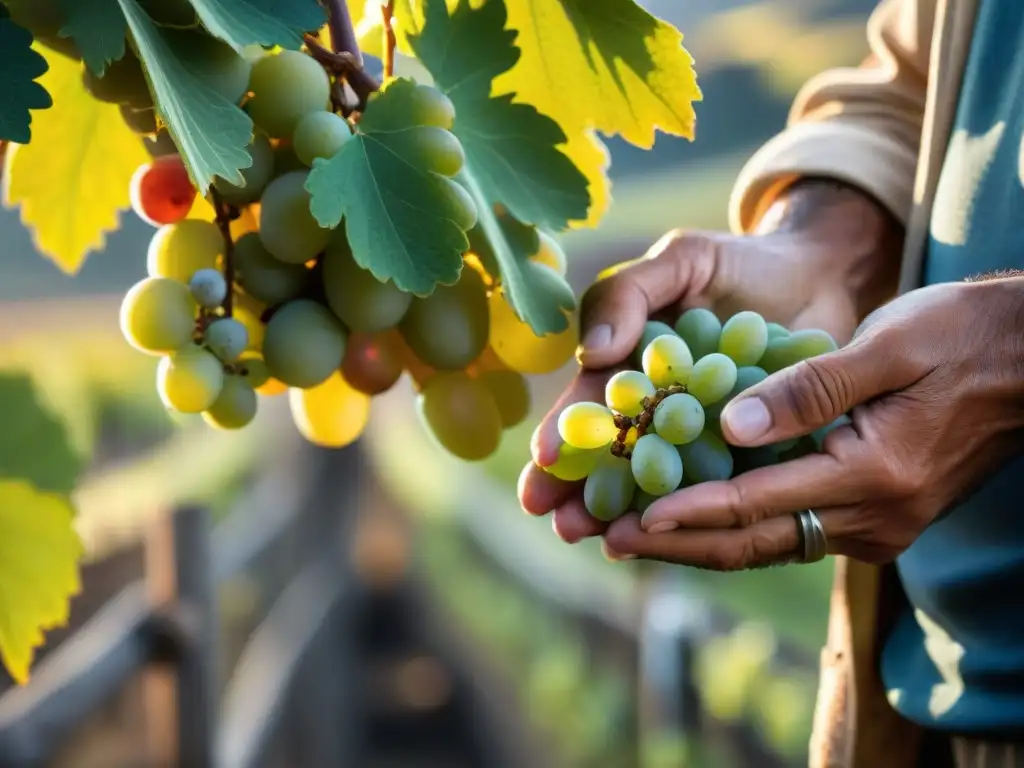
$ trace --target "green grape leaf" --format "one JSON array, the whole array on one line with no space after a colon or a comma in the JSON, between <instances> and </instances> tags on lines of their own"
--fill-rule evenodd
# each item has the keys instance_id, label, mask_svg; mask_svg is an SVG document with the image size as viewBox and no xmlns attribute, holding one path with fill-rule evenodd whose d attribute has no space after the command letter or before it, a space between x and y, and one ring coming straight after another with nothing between
<instances>
[{"instance_id":1,"label":"green grape leaf","mask_svg":"<svg viewBox=\"0 0 1024 768\"><path fill-rule=\"evenodd\" d=\"M39 110L51 107L53 102L47 90L34 80L47 72L47 63L44 57L32 49L33 35L12 21L6 7L0 2L0 141L7 140L27 145L31 138L30 124L32 120L30 110Z\"/></svg>"},{"instance_id":2,"label":"green grape leaf","mask_svg":"<svg viewBox=\"0 0 1024 768\"><path fill-rule=\"evenodd\" d=\"M195 185L203 193L217 175L234 184L243 184L240 170L251 166L252 160L246 148L253 133L253 123L246 113L191 74L176 51L177 42L156 25L135 0L118 0L136 44L140 59L144 62L159 114L166 124Z\"/></svg>"},{"instance_id":3,"label":"green grape leaf","mask_svg":"<svg viewBox=\"0 0 1024 768\"><path fill-rule=\"evenodd\" d=\"M65 21L59 32L60 37L72 39L80 51L83 61L96 76L102 76L108 63L118 60L124 55L127 27L123 13L116 0L59 0Z\"/></svg>"},{"instance_id":4,"label":"green grape leaf","mask_svg":"<svg viewBox=\"0 0 1024 768\"><path fill-rule=\"evenodd\" d=\"M518 315L539 335L563 331L569 323L565 313L573 308L572 292L549 282L546 276L531 267L520 239L510 238L493 213L494 204L503 205L516 220L556 231L566 228L571 220L586 218L590 202L586 178L560 149L567 139L558 125L528 104L515 103L511 94L492 96L494 78L515 65L519 55L515 31L507 30L504 3L499 0L486 0L476 9L464 0L450 13L445 0L425 0L423 29L408 42L437 85L449 96L457 111L453 131L462 143L467 155L465 185L476 199L481 226L499 265L507 297Z\"/></svg>"},{"instance_id":5,"label":"green grape leaf","mask_svg":"<svg viewBox=\"0 0 1024 768\"><path fill-rule=\"evenodd\" d=\"M301 46L303 32L316 32L326 21L326 14L323 7L315 0L225 0L190 0L204 26L215 36L221 39L240 52L243 46L254 44L268 46L276 45L291 49L297 49Z\"/></svg>"},{"instance_id":6,"label":"green grape leaf","mask_svg":"<svg viewBox=\"0 0 1024 768\"><path fill-rule=\"evenodd\" d=\"M7 153L3 194L5 206L18 205L22 223L31 232L36 248L67 274L76 274L89 252L104 247L105 233L119 228L119 211L130 207L130 180L135 171L150 160L142 142L126 125L116 105L104 103L91 97L83 86L79 62L58 54L50 53L50 66L40 81L55 97L55 106L35 117L33 131L36 140L29 144L13 146Z\"/></svg>"},{"instance_id":7,"label":"green grape leaf","mask_svg":"<svg viewBox=\"0 0 1024 768\"><path fill-rule=\"evenodd\" d=\"M83 466L83 460L74 448L65 424L42 400L30 376L22 372L5 372L0 375L0 433L0 478L26 480L41 491L69 494L75 487Z\"/></svg>"},{"instance_id":8,"label":"green grape leaf","mask_svg":"<svg viewBox=\"0 0 1024 768\"><path fill-rule=\"evenodd\" d=\"M683 35L671 25L656 18L632 0L505 0L511 28L524 32L518 41L523 54L516 66L497 80L496 87L505 92L512 92L556 120L569 135L591 127L606 135L617 135L636 146L651 148L657 131L693 139L695 123L693 103L701 99L691 56L682 45Z\"/></svg>"},{"instance_id":9,"label":"green grape leaf","mask_svg":"<svg viewBox=\"0 0 1024 768\"><path fill-rule=\"evenodd\" d=\"M395 78L371 98L353 136L338 154L328 159L317 159L305 185L311 196L310 210L322 227L336 227L344 217L346 232L355 260L381 280L392 280L398 288L421 296L430 294L438 283L451 285L458 280L468 242L465 232L457 223L456 205L446 188L452 182L427 169L421 141L428 131L438 130L409 122L413 111L415 82Z\"/></svg>"},{"instance_id":10,"label":"green grape leaf","mask_svg":"<svg viewBox=\"0 0 1024 768\"><path fill-rule=\"evenodd\" d=\"M502 0L488 0L475 9L465 0L450 15L444 0L426 0L423 31L409 41L418 59L428 69L437 86L449 96L457 113L453 131L460 140L473 173L490 203L501 203L519 220L553 230L564 230L571 220L585 218L590 201L585 177L559 148L567 141L559 125L527 104L513 102L513 94L491 96L493 79L514 66L520 55L515 43L516 31L506 29L506 11Z\"/></svg>"},{"instance_id":11,"label":"green grape leaf","mask_svg":"<svg viewBox=\"0 0 1024 768\"><path fill-rule=\"evenodd\" d=\"M44 643L44 632L66 624L69 616L69 601L81 588L78 563L83 551L82 543L73 526L74 510L66 496L41 491L23 480L0 480L0 585L0 657L16 683L27 684L35 649Z\"/></svg>"}]
</instances>

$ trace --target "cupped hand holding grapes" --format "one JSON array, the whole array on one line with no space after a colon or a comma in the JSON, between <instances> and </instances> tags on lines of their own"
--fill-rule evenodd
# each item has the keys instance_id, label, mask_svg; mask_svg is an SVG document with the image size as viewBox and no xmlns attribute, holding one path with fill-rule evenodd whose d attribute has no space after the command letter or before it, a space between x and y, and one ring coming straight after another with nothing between
<instances>
[{"instance_id":1,"label":"cupped hand holding grapes","mask_svg":"<svg viewBox=\"0 0 1024 768\"><path fill-rule=\"evenodd\" d=\"M829 552L869 562L891 562L939 515L954 506L1019 451L1024 422L1024 342L1019 331L1024 321L1024 277L1015 276L968 283L946 284L915 291L888 304L868 318L848 347L798 364L750 388L725 407L721 425L733 445L759 446L810 433L849 411L852 422L831 431L822 443L822 452L741 474L728 481L702 483L656 500L643 514L620 517L606 532L606 548L614 556L638 556L721 570L757 567L788 559L798 553L798 534L791 515L809 508L817 513L829 542Z\"/></svg>"},{"instance_id":2,"label":"cupped hand holding grapes","mask_svg":"<svg viewBox=\"0 0 1024 768\"><path fill-rule=\"evenodd\" d=\"M669 233L642 259L597 282L583 298L580 361L584 369L535 432L532 448L533 458L520 476L519 495L522 506L529 514L542 515L552 511L555 532L568 542L603 533L607 525L586 512L581 482L561 480L540 469L556 462L563 443L557 428L558 414L575 401L604 401L606 384L634 352L652 318L675 319L683 308L710 308L721 318L742 310L754 310L767 319L793 328L822 327L842 342L849 339L858 322L891 290L897 266L898 237L895 225L876 203L854 190L827 182L809 182L798 186L767 212L758 235L745 237L720 234Z\"/></svg>"}]
</instances>

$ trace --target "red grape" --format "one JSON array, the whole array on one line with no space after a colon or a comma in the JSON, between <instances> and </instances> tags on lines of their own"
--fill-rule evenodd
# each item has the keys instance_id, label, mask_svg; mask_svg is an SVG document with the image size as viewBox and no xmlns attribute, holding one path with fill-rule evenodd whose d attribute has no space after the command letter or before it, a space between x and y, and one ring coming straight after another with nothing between
<instances>
[{"instance_id":1,"label":"red grape","mask_svg":"<svg viewBox=\"0 0 1024 768\"><path fill-rule=\"evenodd\" d=\"M354 389L369 395L379 394L391 388L399 379L403 370L400 343L394 332L372 333L353 332L350 336L341 369L342 375Z\"/></svg>"},{"instance_id":2,"label":"red grape","mask_svg":"<svg viewBox=\"0 0 1024 768\"><path fill-rule=\"evenodd\" d=\"M140 218L155 226L170 224L184 219L192 207L198 192L191 182L184 164L179 155L173 154L155 158L151 163L141 166L132 177L130 196L132 208Z\"/></svg>"}]
</instances>

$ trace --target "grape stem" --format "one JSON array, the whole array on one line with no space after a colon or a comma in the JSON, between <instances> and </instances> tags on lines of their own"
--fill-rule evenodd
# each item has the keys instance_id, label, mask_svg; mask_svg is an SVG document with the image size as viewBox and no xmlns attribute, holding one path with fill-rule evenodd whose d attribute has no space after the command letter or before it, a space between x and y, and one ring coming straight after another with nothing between
<instances>
[{"instance_id":1,"label":"grape stem","mask_svg":"<svg viewBox=\"0 0 1024 768\"><path fill-rule=\"evenodd\" d=\"M329 13L328 24L331 35L331 42L334 52L341 53L349 53L356 67L361 70L364 62L359 47L347 0L326 0L325 4Z\"/></svg>"},{"instance_id":2,"label":"grape stem","mask_svg":"<svg viewBox=\"0 0 1024 768\"><path fill-rule=\"evenodd\" d=\"M384 34L383 69L385 78L393 77L394 71L395 50L397 42L393 24L394 10L394 0L386 0L382 5L382 15Z\"/></svg>"},{"instance_id":3,"label":"grape stem","mask_svg":"<svg viewBox=\"0 0 1024 768\"><path fill-rule=\"evenodd\" d=\"M223 201L216 189L211 187L210 193L216 215L215 221L224 238L225 244L223 273L227 288L224 300L222 305L225 317L232 317L233 311L233 296L235 279L234 256L234 244L230 228L231 221L238 218L239 214L238 210Z\"/></svg>"},{"instance_id":4,"label":"grape stem","mask_svg":"<svg viewBox=\"0 0 1024 768\"><path fill-rule=\"evenodd\" d=\"M308 34L303 38L310 55L332 74L344 78L359 98L361 106L364 106L369 96L380 88L380 84L372 76L365 72L352 54L346 51L333 52L323 47L313 35Z\"/></svg>"},{"instance_id":5,"label":"grape stem","mask_svg":"<svg viewBox=\"0 0 1024 768\"><path fill-rule=\"evenodd\" d=\"M637 431L637 439L645 435L653 422L654 413L660 403L670 395L686 392L686 387L679 385L673 385L669 387L657 389L653 396L645 397L642 402L643 410L636 417L630 418L620 414L615 415L615 426L620 430L611 446L611 455L629 460L631 458L632 452L626 443L630 429L635 427Z\"/></svg>"}]
</instances>

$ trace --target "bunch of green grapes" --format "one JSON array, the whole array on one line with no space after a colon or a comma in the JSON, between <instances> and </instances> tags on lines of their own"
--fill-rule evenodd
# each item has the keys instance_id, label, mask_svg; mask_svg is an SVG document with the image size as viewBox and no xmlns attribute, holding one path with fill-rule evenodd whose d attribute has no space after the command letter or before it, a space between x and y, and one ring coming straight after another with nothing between
<instances>
[{"instance_id":1,"label":"bunch of green grapes","mask_svg":"<svg viewBox=\"0 0 1024 768\"><path fill-rule=\"evenodd\" d=\"M344 226L323 229L312 215L305 180L315 159L334 157L352 140L356 116L339 114L331 97L332 77L313 57L298 51L264 52L245 59L211 39L196 48L196 60L208 63L208 81L246 110L256 126L249 149L253 161L239 186L216 178L208 197L199 197L182 161L161 130L152 136L161 147L132 180L131 197L135 212L157 228L148 250L148 277L128 291L120 316L127 341L143 352L161 356L157 386L166 408L183 413L200 413L213 427L244 428L256 415L258 397L287 393L295 425L309 441L337 448L356 440L366 425L372 398L392 388L405 373L418 391L417 410L428 431L442 447L463 460L479 460L495 452L504 431L525 419L531 403L525 375L551 372L571 359L579 338L574 316L565 332L538 338L506 301L498 269L484 263L487 257L467 250L460 279L453 285L440 285L428 296L415 296L378 277L354 259ZM410 120L437 127L437 153L462 158L451 129L456 115L451 101L436 88L418 84ZM539 278L565 283L566 258L550 235L538 232L537 247L527 268L538 271ZM144 109L134 68L139 60L131 58L121 71L110 68L102 80L117 77L132 85L130 91L92 82L93 92ZM471 197L452 179L467 220L478 217ZM444 171L453 175L460 169L450 161Z\"/></svg>"},{"instance_id":2,"label":"bunch of green grapes","mask_svg":"<svg viewBox=\"0 0 1024 768\"><path fill-rule=\"evenodd\" d=\"M779 370L838 348L830 335L822 330L791 331L751 311L740 312L723 323L713 312L702 308L685 311L673 326L657 321L648 322L633 358L638 370L625 370L614 375L606 384L605 403L581 402L570 405L559 415L558 428L563 442L558 460L545 470L563 480L584 481L584 501L590 515L609 522L629 511L643 511L656 499L688 485L726 479L747 470L800 456L817 449L826 432L839 422L812 436L761 448L739 449L725 443L719 418L725 406L738 395Z\"/></svg>"}]
</instances>

